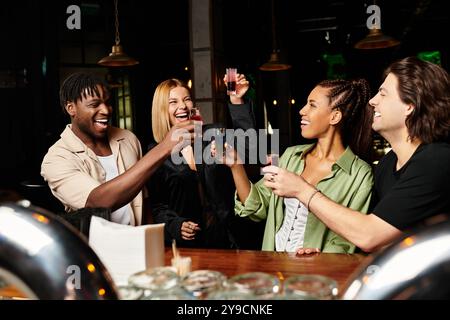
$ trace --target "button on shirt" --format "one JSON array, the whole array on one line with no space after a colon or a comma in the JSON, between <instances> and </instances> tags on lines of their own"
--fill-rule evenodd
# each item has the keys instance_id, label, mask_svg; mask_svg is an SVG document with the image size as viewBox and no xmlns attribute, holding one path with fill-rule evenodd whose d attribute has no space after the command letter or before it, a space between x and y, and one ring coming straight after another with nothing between
<instances>
[{"instance_id":1,"label":"button on shirt","mask_svg":"<svg viewBox=\"0 0 450 320\"><path fill-rule=\"evenodd\" d=\"M276 234L275 240L276 244L276 251L296 252L299 248L303 247L304 238L306 225L308 217L308 210L304 205L295 198L284 198L285 210L285 214L282 226Z\"/></svg>"}]
</instances>

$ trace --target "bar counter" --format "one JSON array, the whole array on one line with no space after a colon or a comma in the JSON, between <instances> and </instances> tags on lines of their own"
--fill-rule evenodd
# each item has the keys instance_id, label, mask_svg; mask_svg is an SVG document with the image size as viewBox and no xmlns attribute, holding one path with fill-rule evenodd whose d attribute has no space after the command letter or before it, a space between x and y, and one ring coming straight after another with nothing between
<instances>
[{"instance_id":1,"label":"bar counter","mask_svg":"<svg viewBox=\"0 0 450 320\"><path fill-rule=\"evenodd\" d=\"M329 277L335 280L338 284L340 293L347 283L347 282L362 263L367 261L371 257L360 254L333 254L321 253L309 255L298 256L294 253L260 251L238 250L200 249L194 249L180 248L180 254L183 256L190 256L192 259L192 270L206 269L219 271L229 277L239 274L256 271L269 273L277 276L282 280L292 275L307 274L317 274ZM170 260L172 257L172 252L166 249L166 265L170 265Z\"/></svg>"},{"instance_id":2,"label":"bar counter","mask_svg":"<svg viewBox=\"0 0 450 320\"><path fill-rule=\"evenodd\" d=\"M298 256L292 253L260 251L240 250L202 249L179 248L180 256L190 256L192 259L192 270L196 270L205 269L219 271L229 277L239 274L256 271L269 273L275 275L281 280L293 275L306 274L316 274L326 276L333 279L338 283L339 289L339 293L341 293L360 265L367 262L370 257L360 254L332 254L322 253L302 256ZM0 296L9 297L20 297L23 296L11 287L0 289ZM172 256L171 248L165 248L165 261L166 265L170 265Z\"/></svg>"}]
</instances>

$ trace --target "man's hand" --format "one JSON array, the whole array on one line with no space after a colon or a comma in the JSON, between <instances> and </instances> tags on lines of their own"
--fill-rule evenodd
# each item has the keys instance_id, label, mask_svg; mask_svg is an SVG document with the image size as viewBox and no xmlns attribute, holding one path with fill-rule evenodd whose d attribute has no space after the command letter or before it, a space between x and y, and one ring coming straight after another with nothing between
<instances>
[{"instance_id":1,"label":"man's hand","mask_svg":"<svg viewBox=\"0 0 450 320\"><path fill-rule=\"evenodd\" d=\"M194 137L194 121L184 121L186 122L179 123L173 126L160 143L160 144L166 148L166 150L170 150L170 154L178 153L185 147L193 143Z\"/></svg>"}]
</instances>

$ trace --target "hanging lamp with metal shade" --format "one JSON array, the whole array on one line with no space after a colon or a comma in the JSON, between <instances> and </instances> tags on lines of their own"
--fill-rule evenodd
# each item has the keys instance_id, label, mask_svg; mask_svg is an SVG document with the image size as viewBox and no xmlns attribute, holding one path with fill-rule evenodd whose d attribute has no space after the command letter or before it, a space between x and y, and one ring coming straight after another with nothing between
<instances>
[{"instance_id":1,"label":"hanging lamp with metal shade","mask_svg":"<svg viewBox=\"0 0 450 320\"><path fill-rule=\"evenodd\" d=\"M272 53L271 53L269 61L268 61L259 67L259 70L264 71L282 71L287 70L291 68L291 65L287 64L281 62L279 56L279 51L277 48L276 27L275 22L275 15L274 0L271 1L272 24Z\"/></svg>"},{"instance_id":2,"label":"hanging lamp with metal shade","mask_svg":"<svg viewBox=\"0 0 450 320\"><path fill-rule=\"evenodd\" d=\"M274 50L271 54L269 61L260 66L259 69L262 71L280 71L287 70L291 68L291 65L280 62L279 55L278 57L278 52Z\"/></svg>"},{"instance_id":3,"label":"hanging lamp with metal shade","mask_svg":"<svg viewBox=\"0 0 450 320\"><path fill-rule=\"evenodd\" d=\"M354 48L359 49L381 49L393 47L399 45L401 42L393 38L382 33L381 29L377 28L372 28L374 29L370 29L369 34L363 39L357 42L354 46Z\"/></svg>"},{"instance_id":4,"label":"hanging lamp with metal shade","mask_svg":"<svg viewBox=\"0 0 450 320\"><path fill-rule=\"evenodd\" d=\"M381 30L381 8L377 5L377 1L373 0L373 4L367 7L366 13L371 14L368 19L366 24L369 31L365 38L357 42L354 46L355 49L369 50L372 49L383 49L387 48L394 47L401 43L397 40L384 34Z\"/></svg>"},{"instance_id":5,"label":"hanging lamp with metal shade","mask_svg":"<svg viewBox=\"0 0 450 320\"><path fill-rule=\"evenodd\" d=\"M118 12L118 0L114 0L115 10L115 45L112 46L112 52L107 56L98 61L98 65L109 67L122 67L131 66L139 64L137 60L133 58L128 56L124 51L122 46L120 43L119 25Z\"/></svg>"}]
</instances>

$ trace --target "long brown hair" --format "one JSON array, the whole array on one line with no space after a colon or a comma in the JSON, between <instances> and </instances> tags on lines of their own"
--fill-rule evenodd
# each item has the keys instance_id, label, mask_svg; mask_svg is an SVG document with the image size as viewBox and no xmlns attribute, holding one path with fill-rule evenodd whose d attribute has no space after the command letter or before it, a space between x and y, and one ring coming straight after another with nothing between
<instances>
[{"instance_id":1,"label":"long brown hair","mask_svg":"<svg viewBox=\"0 0 450 320\"><path fill-rule=\"evenodd\" d=\"M400 98L404 104L411 104L415 107L413 111L406 119L406 124L411 141L418 137L423 143L429 143L443 141L449 142L450 124L450 78L448 73L442 68L430 62L423 61L415 57L408 57L395 62L388 67L384 73L385 77L390 73L396 76L398 81L398 89Z\"/></svg>"},{"instance_id":2,"label":"long brown hair","mask_svg":"<svg viewBox=\"0 0 450 320\"><path fill-rule=\"evenodd\" d=\"M373 150L372 141L373 143L372 130L373 112L368 103L371 95L370 91L370 87L367 81L363 79L351 80L353 81L339 79L337 80L325 80L319 83L318 86L329 89L328 94L332 108L337 108L342 112L341 131L341 135L345 146L349 146L354 153L362 159L369 163L373 160Z\"/></svg>"}]
</instances>

